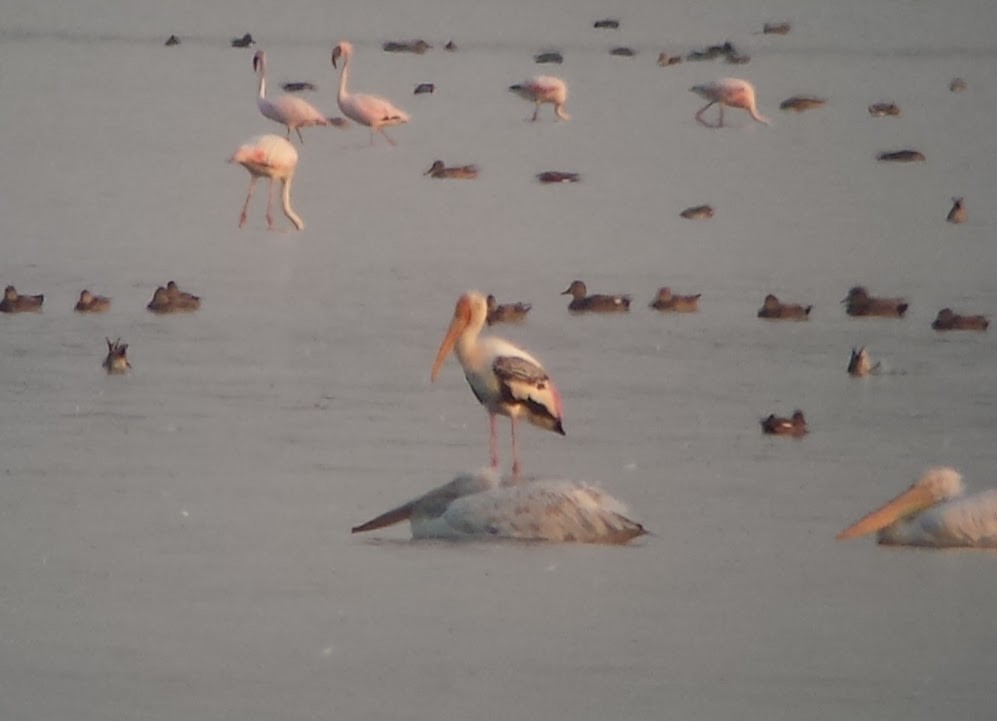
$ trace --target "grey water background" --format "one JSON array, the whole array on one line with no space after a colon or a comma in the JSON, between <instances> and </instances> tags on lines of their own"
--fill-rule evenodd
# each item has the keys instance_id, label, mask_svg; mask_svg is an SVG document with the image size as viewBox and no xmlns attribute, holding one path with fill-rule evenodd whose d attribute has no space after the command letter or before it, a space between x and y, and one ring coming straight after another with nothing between
<instances>
[{"instance_id":1,"label":"grey water background","mask_svg":"<svg viewBox=\"0 0 997 721\"><path fill-rule=\"evenodd\" d=\"M993 202L997 6L983 2L546 2L186 3L14 1L5 4L0 32L2 283L47 296L43 314L0 318L0 717L13 719L534 718L863 719L989 718L997 657L995 557L983 552L920 552L833 541L837 531L934 464L954 464L977 489L996 480L993 334L935 334L928 325L940 307L992 314L997 307ZM459 293L471 287L535 305L526 325L494 329L540 357L564 395L566 438L525 427L520 437L526 473L593 481L625 501L654 534L627 548L411 543L403 526L356 538L348 528L487 460L487 423L452 358L432 386L428 370ZM307 225L302 233L267 233L260 189L244 231L235 227L248 175L223 161L247 137L281 129L257 113L251 53L228 45L248 30L269 53L271 93L281 80L315 81L314 104L337 115L330 49L339 38L353 41L352 90L384 94L413 116L393 132L399 146L369 148L367 129L307 129L292 200ZM729 74L754 81L769 129L729 110L729 129L707 130L692 119L702 101L687 88ZM571 123L523 122L532 109L504 88L541 71L569 82ZM561 291L577 276L594 292L632 292L635 306L627 317L569 317ZM838 301L854 283L912 302L901 321L848 319ZM143 310L155 287L172 278L205 300L195 316L157 318ZM745 67L701 62L658 68L658 51L680 53L729 39L753 58ZM813 430L802 442L762 437L758 417L804 408ZM754 318L766 292L815 306L809 323L773 324ZM662 316L644 307L660 284L703 295L698 315ZM133 374L107 378L100 369L105 335L129 342ZM477 182L436 182L421 175L435 158L482 167ZM860 381L845 375L850 347L865 343L889 373ZM114 297L109 314L82 318L70 311L82 287ZM828 107L796 116L779 112L779 101L798 92L827 96ZM383 54L381 41L422 36L437 46L423 57ZM540 187L533 174L551 168L583 173L579 185ZM917 147L926 164L880 165L877 151ZM970 221L959 228L943 222L953 195L965 195ZM865 106L886 99L902 105L901 118L870 119ZM717 208L712 221L688 222L678 212L700 202ZM563 66L534 66L532 54L550 47L565 53ZM754 35L766 20L792 20L787 37ZM623 20L619 31L594 31L592 21L610 15ZM634 46L636 58L610 57L615 44ZM434 95L411 95L417 82L436 82ZM509 464L508 425L501 423L503 463ZM964 94L948 92L952 76L968 80Z\"/></svg>"}]
</instances>

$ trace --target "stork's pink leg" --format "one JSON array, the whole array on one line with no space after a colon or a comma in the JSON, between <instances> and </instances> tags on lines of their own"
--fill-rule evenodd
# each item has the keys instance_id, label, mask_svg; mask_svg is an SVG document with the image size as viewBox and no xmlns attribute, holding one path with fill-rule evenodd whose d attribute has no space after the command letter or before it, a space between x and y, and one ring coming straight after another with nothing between
<instances>
[{"instance_id":1,"label":"stork's pink leg","mask_svg":"<svg viewBox=\"0 0 997 721\"><path fill-rule=\"evenodd\" d=\"M489 413L490 443L490 455L491 465L494 469L499 467L497 430L496 427L496 417L494 413Z\"/></svg>"},{"instance_id":2,"label":"stork's pink leg","mask_svg":"<svg viewBox=\"0 0 997 721\"><path fill-rule=\"evenodd\" d=\"M515 418L510 417L511 429L511 440L513 457L512 474L513 479L518 479L520 472L520 465L518 451L518 447L515 424Z\"/></svg>"},{"instance_id":3,"label":"stork's pink leg","mask_svg":"<svg viewBox=\"0 0 997 721\"><path fill-rule=\"evenodd\" d=\"M250 175L250 179L246 199L240 215L239 226L240 228L244 226L247 220L248 207L252 196L257 178L256 176Z\"/></svg>"}]
</instances>

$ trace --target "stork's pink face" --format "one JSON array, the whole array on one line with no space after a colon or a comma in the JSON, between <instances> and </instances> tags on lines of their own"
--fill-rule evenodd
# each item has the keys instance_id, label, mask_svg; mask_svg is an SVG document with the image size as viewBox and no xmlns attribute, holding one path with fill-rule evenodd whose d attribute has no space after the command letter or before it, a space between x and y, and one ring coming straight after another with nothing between
<instances>
[{"instance_id":1,"label":"stork's pink face","mask_svg":"<svg viewBox=\"0 0 997 721\"><path fill-rule=\"evenodd\" d=\"M445 336L440 346L431 371L431 381L435 381L444 361L453 349L459 337L470 324L472 317L472 299L470 294L465 293L458 300L456 304L453 317Z\"/></svg>"}]
</instances>

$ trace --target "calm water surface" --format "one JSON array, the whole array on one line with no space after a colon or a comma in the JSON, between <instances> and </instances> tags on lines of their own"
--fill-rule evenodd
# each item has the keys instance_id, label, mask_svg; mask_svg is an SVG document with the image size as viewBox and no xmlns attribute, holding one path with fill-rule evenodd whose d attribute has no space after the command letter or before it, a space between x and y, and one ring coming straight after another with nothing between
<instances>
[{"instance_id":1,"label":"calm water surface","mask_svg":"<svg viewBox=\"0 0 997 721\"><path fill-rule=\"evenodd\" d=\"M975 489L994 483L997 375L992 334L936 335L928 326L940 307L993 314L997 308L994 224L997 5L851 2L501 3L428 2L187 4L88 0L72 3L9 2L0 36L3 283L47 295L43 314L0 318L0 470L0 717L15 719L754 719L989 719L997 660L997 562L990 553L901 551L833 541L834 533L934 464L955 464ZM499 331L542 358L564 396L566 437L524 429L521 448L527 473L592 480L626 501L654 534L627 548L412 544L401 526L359 539L348 528L487 460L487 423L452 359L432 386L428 370L459 293L470 287L535 304L527 324ZM330 49L339 38L355 42L352 88L387 95L414 119L393 132L399 146L369 148L367 130L306 129L293 200L307 227L302 233L266 233L260 191L245 231L235 227L248 177L223 161L248 136L281 130L257 113L250 53L227 44L249 30L268 51L272 86L289 79L316 82L315 105L337 115ZM723 131L700 127L690 86L730 74L753 80L770 129L733 110ZM570 123L524 123L532 109L504 88L542 70L568 80ZM635 308L627 317L568 317L561 291L579 277L595 292L632 292ZM912 301L902 321L848 319L838 302L855 283ZM205 300L198 315L158 318L143 310L155 287L172 278ZM729 39L753 57L746 67L697 62L659 69L658 51L680 53ZM758 417L804 408L814 432L801 442L761 437ZM645 309L659 285L703 294L701 314L669 318ZM771 324L754 318L766 292L815 306L809 323ZM100 369L106 335L129 342L134 373L109 379ZM860 381L845 375L850 347L866 343L890 373ZM436 158L483 168L477 182L434 181L420 175ZM107 315L81 318L70 311L84 286L115 299ZM438 46L422 57L383 54L381 41L422 36ZM827 96L827 107L799 115L780 113L778 102L800 92ZM908 146L926 153L924 165L878 165L875 153ZM533 175L549 168L583 173L579 185L539 187ZM953 195L965 195L970 221L958 227L943 222ZM870 119L865 106L890 99L903 107L901 118ZM688 222L678 212L701 202L717 208L712 221ZM563 66L534 66L531 54L552 47L565 53ZM753 35L766 20L792 20L787 37ZM593 31L592 21L618 15L620 31ZM614 44L634 46L635 59L609 57ZM436 82L434 95L411 95L418 82ZM967 78L965 93L947 91L952 76ZM452 37L460 53L438 49Z\"/></svg>"}]
</instances>

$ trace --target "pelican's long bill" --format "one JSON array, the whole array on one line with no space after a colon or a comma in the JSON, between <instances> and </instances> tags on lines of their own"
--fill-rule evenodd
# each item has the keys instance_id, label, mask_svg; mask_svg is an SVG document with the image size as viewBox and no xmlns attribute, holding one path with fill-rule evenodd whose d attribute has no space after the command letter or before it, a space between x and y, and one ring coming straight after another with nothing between
<instances>
[{"instance_id":1,"label":"pelican's long bill","mask_svg":"<svg viewBox=\"0 0 997 721\"><path fill-rule=\"evenodd\" d=\"M453 349L461 333L467 326L471 319L471 308L469 299L466 294L459 298L455 307L454 315L439 349L431 371L431 381L435 381L445 360Z\"/></svg>"},{"instance_id":2,"label":"pelican's long bill","mask_svg":"<svg viewBox=\"0 0 997 721\"><path fill-rule=\"evenodd\" d=\"M936 504L938 499L931 489L923 485L914 485L889 501L860 519L849 527L837 534L836 539L843 540L857 537L869 534L890 526L900 519L912 516Z\"/></svg>"}]
</instances>

